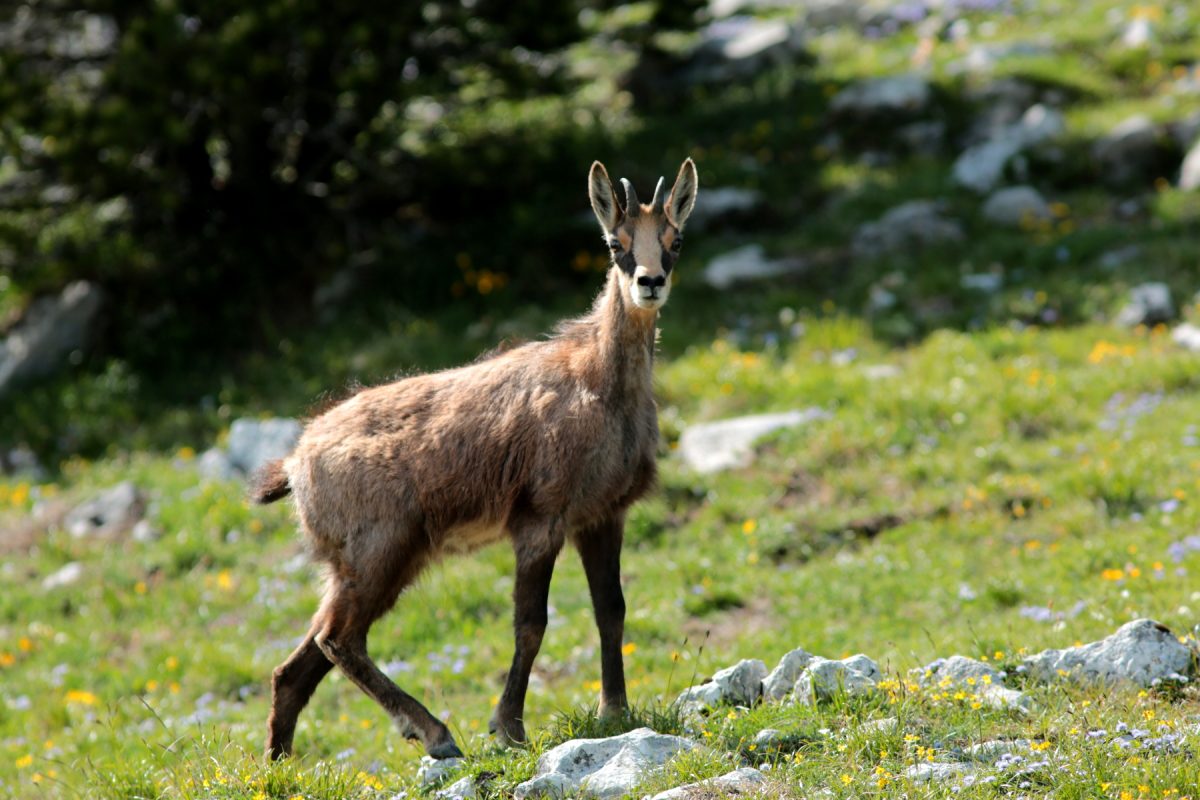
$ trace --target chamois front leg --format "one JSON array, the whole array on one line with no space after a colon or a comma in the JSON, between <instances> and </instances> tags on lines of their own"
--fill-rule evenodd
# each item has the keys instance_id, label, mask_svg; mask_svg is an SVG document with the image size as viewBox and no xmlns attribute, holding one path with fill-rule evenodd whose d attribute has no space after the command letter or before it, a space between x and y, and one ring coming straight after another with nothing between
<instances>
[{"instance_id":1,"label":"chamois front leg","mask_svg":"<svg viewBox=\"0 0 1200 800\"><path fill-rule=\"evenodd\" d=\"M625 684L622 649L625 605L620 578L620 557L623 535L624 515L620 514L578 534L575 540L587 576L600 638L601 660L601 689L600 712L602 716L614 716L625 712L628 707Z\"/></svg>"},{"instance_id":2,"label":"chamois front leg","mask_svg":"<svg viewBox=\"0 0 1200 800\"><path fill-rule=\"evenodd\" d=\"M523 722L525 701L531 669L542 642L548 618L548 595L556 557L561 546L561 537L556 541L548 525L524 537L519 533L513 537L517 560L514 594L514 655L500 700L489 724L489 730L505 745L522 745L527 741Z\"/></svg>"}]
</instances>

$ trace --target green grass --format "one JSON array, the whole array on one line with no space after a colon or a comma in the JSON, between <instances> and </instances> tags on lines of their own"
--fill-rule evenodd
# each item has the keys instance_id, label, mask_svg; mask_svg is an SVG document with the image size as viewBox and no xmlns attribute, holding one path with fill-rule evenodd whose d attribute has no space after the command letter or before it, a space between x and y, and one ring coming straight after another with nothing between
<instances>
[{"instance_id":1,"label":"green grass","mask_svg":"<svg viewBox=\"0 0 1200 800\"><path fill-rule=\"evenodd\" d=\"M756 219L689 233L678 289L665 313L657 380L663 436L660 490L630 513L624 567L628 605L626 666L635 713L617 722L595 719L600 659L585 579L573 553L562 556L551 592L553 613L528 700L530 750L503 752L485 733L511 652L512 556L503 545L433 568L372 631L371 650L402 686L448 720L488 796L504 796L532 773L538 753L562 740L640 726L690 733L707 745L646 780L634 796L756 763L798 798L829 787L836 797L1179 797L1198 784L1195 692L1029 686L1037 705L1030 715L975 708L972 695L910 686L907 671L956 652L1015 666L1024 653L1096 639L1137 616L1153 616L1184 636L1196 621L1199 554L1186 541L1200 523L1200 357L1177 349L1163 330L1118 330L1107 323L1133 283L1164 279L1184 307L1197 287L1196 196L1151 183L1111 195L1075 156L1030 173L1057 209L1052 226L996 231L979 218L980 199L952 187L953 146L932 158L897 153L875 130L852 132L853 145L826 148L825 104L845 81L907 68L916 39L910 31L876 42L839 32L814 41L815 66L785 66L736 86L699 88L683 112L647 110L624 121L627 150L603 158L657 166L694 152L706 184L761 188L771 206ZM391 299L281 339L278 347L197 379L189 400L159 396L120 364L66 376L31 392L15 406L29 437L89 454L66 459L43 481L0 481L0 792L14 797L375 798L413 790L419 749L399 739L380 710L335 672L300 719L296 759L273 765L261 759L271 672L303 633L320 591L285 504L251 510L238 483L201 481L194 461L239 415L302 414L326 391L462 362L505 339L535 337L588 300L570 291L537 308L503 292L424 314ZM1135 56L1114 51L1110 7L1128 17L1132 4L1048 5L996 21L991 41L1026 40L1049 30L1061 40L1051 55L1013 56L999 71L1064 88L1070 143L1080 147L1129 112L1176 119L1193 106L1164 100L1162 76L1200 51L1173 32L1196 14L1165 20L1164 48ZM681 719L667 704L682 688L743 657L773 662L796 646L832 658L863 651L883 664L890 687L873 699L722 710L699 722ZM686 425L728 415L821 406L831 417L763 441L754 466L709 477L687 472L673 452ZM969 234L963 245L854 263L847 252L855 228L911 197L944 197ZM158 541L74 538L58 524L65 509L126 478L147 491ZM911 784L904 769L995 737L1030 739L1026 762L1051 761L1029 774L983 768L972 786ZM703 288L696 274L711 255L753 240L774 253L811 255L819 266L798 277L719 293ZM939 45L931 62L952 139L965 125L951 44ZM1172 752L1121 747L1117 725L1183 735ZM1005 281L994 295L962 288L962 276L997 269ZM71 561L83 564L83 577L71 587L43 589L42 579ZM617 91L604 62L583 47L580 67L598 71L595 92ZM870 289L884 283L898 298L893 310L867 313ZM751 742L765 726L783 730L782 745L764 753ZM1133 244L1140 253L1122 265L1103 266L1103 254ZM1128 195L1144 201L1132 218L1115 211ZM859 156L869 147L892 155L869 167ZM900 721L893 731L863 725L890 716ZM627 99L598 97L594 105L627 108ZM585 256L577 270L600 279Z\"/></svg>"}]
</instances>

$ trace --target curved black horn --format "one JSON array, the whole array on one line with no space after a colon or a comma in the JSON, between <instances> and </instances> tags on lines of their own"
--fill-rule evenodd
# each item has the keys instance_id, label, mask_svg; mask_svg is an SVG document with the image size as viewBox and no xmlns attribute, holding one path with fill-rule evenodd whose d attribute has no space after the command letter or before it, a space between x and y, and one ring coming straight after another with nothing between
<instances>
[{"instance_id":1,"label":"curved black horn","mask_svg":"<svg viewBox=\"0 0 1200 800\"><path fill-rule=\"evenodd\" d=\"M665 203L665 198L663 194L664 178L660 176L650 205L656 211L661 209L663 203Z\"/></svg>"},{"instance_id":2,"label":"curved black horn","mask_svg":"<svg viewBox=\"0 0 1200 800\"><path fill-rule=\"evenodd\" d=\"M638 214L640 207L636 193L632 184L628 179L622 177L621 182L624 188L626 196L626 215L631 218L635 218Z\"/></svg>"}]
</instances>

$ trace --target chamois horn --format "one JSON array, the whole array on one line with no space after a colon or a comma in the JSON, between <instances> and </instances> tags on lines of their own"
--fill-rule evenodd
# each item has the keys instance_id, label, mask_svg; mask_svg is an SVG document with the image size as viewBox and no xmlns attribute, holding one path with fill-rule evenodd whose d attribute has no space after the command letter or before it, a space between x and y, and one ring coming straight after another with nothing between
<instances>
[{"instance_id":1,"label":"chamois horn","mask_svg":"<svg viewBox=\"0 0 1200 800\"><path fill-rule=\"evenodd\" d=\"M621 182L624 188L626 196L626 215L630 218L637 218L640 207L636 193L632 184L628 179L622 177Z\"/></svg>"}]
</instances>

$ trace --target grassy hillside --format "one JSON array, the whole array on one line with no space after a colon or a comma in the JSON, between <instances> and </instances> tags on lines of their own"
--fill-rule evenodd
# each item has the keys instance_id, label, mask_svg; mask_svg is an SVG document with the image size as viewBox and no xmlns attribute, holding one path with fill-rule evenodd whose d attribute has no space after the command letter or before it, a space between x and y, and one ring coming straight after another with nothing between
<instances>
[{"instance_id":1,"label":"grassy hillside","mask_svg":"<svg viewBox=\"0 0 1200 800\"><path fill-rule=\"evenodd\" d=\"M1056 797L1195 797L1197 699L1191 690L1032 688L1037 710L1028 715L979 708L971 694L912 689L906 671L955 652L1015 667L1024 653L1100 638L1128 620L1149 615L1185 636L1197 622L1200 506L1200 357L1173 344L1165 327L1118 328L1109 321L1134 283L1165 280L1188 315L1196 280L1198 195L1174 189L1175 173L1105 187L1085 156L1093 140L1132 112L1175 121L1200 108L1200 94L1178 88L1196 75L1195 10L1185 5L1018 3L1019 13L968 13L972 35L993 43L1049 41L1050 46L1004 59L989 78L957 73L965 46L939 37L927 62L948 144L932 154L907 153L882 131L832 119L827 104L848 81L910 69L922 42L915 27L876 40L841 28L810 40L815 65L783 65L741 84L694 89L685 113L647 113L625 151L599 157L666 173L685 151L696 156L703 184L759 188L769 200L761 215L690 230L678 288L664 312L659 379L662 487L630 515L625 560L627 677L641 720L677 730L682 723L663 708L682 688L743 657L773 662L795 646L826 656L869 653L894 682L877 698L824 706L768 707L713 716L694 734L713 745L645 785L646 791L726 771L737 761L764 764L799 797L827 787L836 797L980 796L1053 792ZM299 722L296 759L272 766L261 761L271 673L304 631L319 591L285 504L251 510L238 483L201 480L195 457L238 414L301 414L323 390L459 362L509 337L534 336L588 301L579 295L542 308L463 306L433 317L385 300L373 312L281 341L279 352L230 367L193 406L141 404L134 380L119 374L75 387L75 426L128 430L99 461L68 460L43 480L0 481L0 789L15 797L372 798L413 790L419 750L398 738L383 713L337 673L326 680ZM599 695L599 655L583 573L573 553L563 553L551 591L551 622L528 697L530 752L500 752L485 733L511 651L512 554L499 547L433 568L373 630L371 650L386 672L446 720L498 797L530 774L541 748L601 728L588 711ZM1029 178L1054 204L1055 221L1000 229L981 218L981 199L953 185L950 167L977 107L965 98L973 83L1008 74L1061 94L1068 139L1059 161L1029 164ZM816 406L830 417L768 439L751 467L701 478L672 453L686 424L733 415ZM967 231L966 241L865 259L850 256L853 231L906 198L942 198ZM915 785L900 775L908 765L996 736L1029 738L1030 773L998 772L988 782ZM148 518L160 537L75 538L60 525L65 510L124 479L151 495ZM814 262L802 275L716 292L698 279L708 258L748 241ZM1148 14L1158 35L1148 49L1115 45L1123 25ZM749 742L766 725L786 730L786 747L764 753ZM47 588L42 581L72 561L83 567L74 584ZM1148 730L1160 745L1122 745L1120 726ZM588 271L591 236L563 261ZM999 274L996 291L980 291L964 275ZM882 286L897 300L882 311L869 302ZM902 720L894 731L861 727L884 716Z\"/></svg>"}]
</instances>

